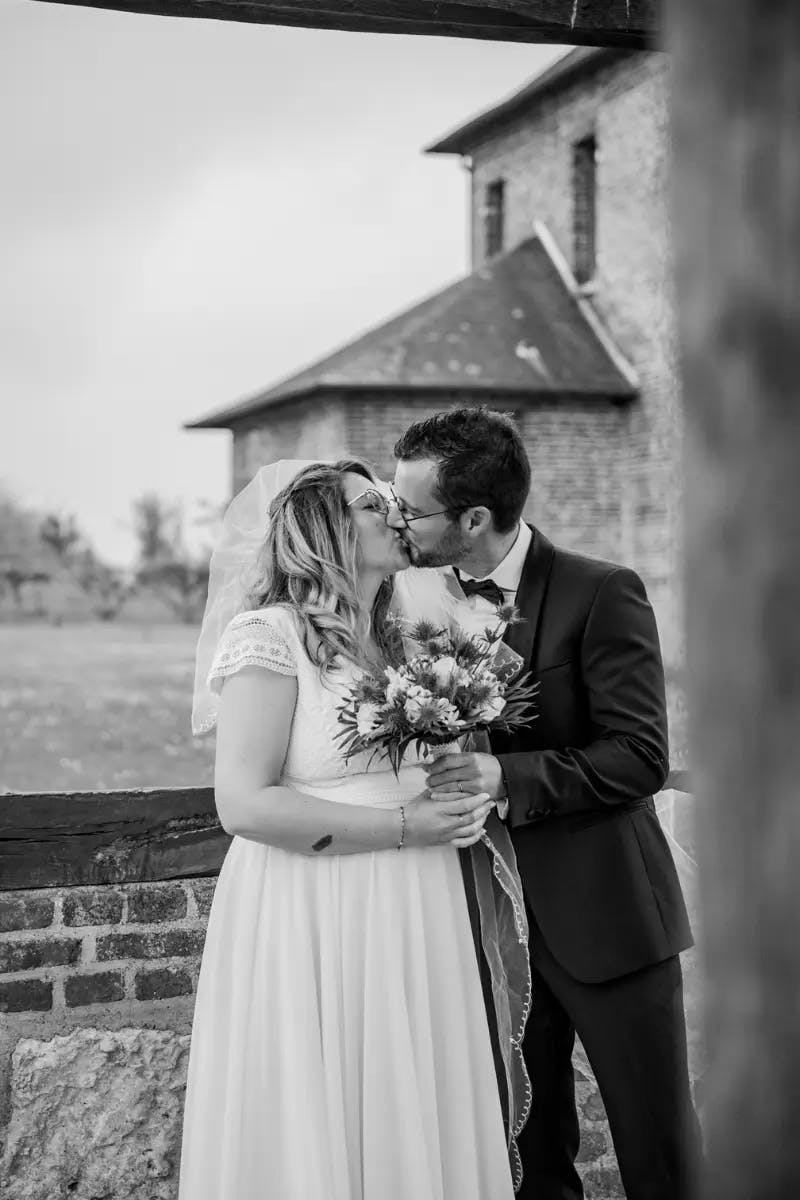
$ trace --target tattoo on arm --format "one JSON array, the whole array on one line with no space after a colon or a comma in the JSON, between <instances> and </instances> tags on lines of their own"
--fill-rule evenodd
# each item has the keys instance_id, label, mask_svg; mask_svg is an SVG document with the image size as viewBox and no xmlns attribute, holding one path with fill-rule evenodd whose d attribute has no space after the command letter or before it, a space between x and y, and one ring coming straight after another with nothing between
<instances>
[{"instance_id":1,"label":"tattoo on arm","mask_svg":"<svg viewBox=\"0 0 800 1200\"><path fill-rule=\"evenodd\" d=\"M312 845L312 851L319 852L327 848L332 842L332 835L328 834L322 837Z\"/></svg>"}]
</instances>

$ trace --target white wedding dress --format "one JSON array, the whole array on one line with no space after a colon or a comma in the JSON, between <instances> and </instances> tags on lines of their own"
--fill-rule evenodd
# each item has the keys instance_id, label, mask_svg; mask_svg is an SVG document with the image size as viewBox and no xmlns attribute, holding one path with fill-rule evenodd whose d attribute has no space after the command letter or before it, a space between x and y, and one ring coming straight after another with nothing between
<instances>
[{"instance_id":1,"label":"white wedding dress","mask_svg":"<svg viewBox=\"0 0 800 1200\"><path fill-rule=\"evenodd\" d=\"M179 1200L513 1200L513 1188L482 992L457 851L450 847L410 848L336 856L303 855L235 837L221 870L210 916L196 1000L185 1110ZM394 808L423 790L426 776L413 758L396 777L385 761L367 769L367 755L345 762L334 740L338 727L336 708L355 668L341 667L326 688L303 649L293 615L276 607L240 614L228 625L211 672L218 681L247 664L297 675L298 693L282 783L337 803Z\"/></svg>"}]
</instances>

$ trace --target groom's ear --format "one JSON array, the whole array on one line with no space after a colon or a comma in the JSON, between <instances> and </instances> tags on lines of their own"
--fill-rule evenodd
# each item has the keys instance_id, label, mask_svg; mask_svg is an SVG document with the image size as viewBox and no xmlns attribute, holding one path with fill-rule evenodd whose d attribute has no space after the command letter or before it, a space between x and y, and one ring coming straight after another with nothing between
<instances>
[{"instance_id":1,"label":"groom's ear","mask_svg":"<svg viewBox=\"0 0 800 1200\"><path fill-rule=\"evenodd\" d=\"M493 526L493 520L491 511L486 506L477 506L468 510L464 515L466 519L466 527L468 532L473 535L489 531Z\"/></svg>"}]
</instances>

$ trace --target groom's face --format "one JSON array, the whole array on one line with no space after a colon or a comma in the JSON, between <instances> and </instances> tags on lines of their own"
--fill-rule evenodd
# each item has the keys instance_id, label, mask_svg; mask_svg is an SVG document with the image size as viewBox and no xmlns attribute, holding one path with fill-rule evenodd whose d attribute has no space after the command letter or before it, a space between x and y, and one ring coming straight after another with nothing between
<instances>
[{"instance_id":1,"label":"groom's face","mask_svg":"<svg viewBox=\"0 0 800 1200\"><path fill-rule=\"evenodd\" d=\"M434 460L398 461L395 475L394 490L399 506L393 506L387 519L389 525L400 533L408 548L412 564L418 567L434 567L459 563L469 555L472 543L462 530L459 518L452 519L446 512L442 512L442 501L434 494L438 463Z\"/></svg>"}]
</instances>

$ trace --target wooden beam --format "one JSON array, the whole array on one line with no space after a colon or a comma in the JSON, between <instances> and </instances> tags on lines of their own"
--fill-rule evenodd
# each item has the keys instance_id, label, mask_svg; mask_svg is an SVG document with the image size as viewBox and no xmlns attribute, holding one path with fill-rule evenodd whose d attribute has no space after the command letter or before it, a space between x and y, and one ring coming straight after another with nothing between
<instances>
[{"instance_id":1,"label":"wooden beam","mask_svg":"<svg viewBox=\"0 0 800 1200\"><path fill-rule=\"evenodd\" d=\"M693 774L697 786L709 1068L704 1085L709 1166L704 1200L768 1200L800 1196L800 756L800 140L800 3L791 0L673 0L674 130L678 304L687 434L687 614Z\"/></svg>"},{"instance_id":2,"label":"wooden beam","mask_svg":"<svg viewBox=\"0 0 800 1200\"><path fill-rule=\"evenodd\" d=\"M82 0L54 0L63 4L176 17L186 17L353 31L444 36L556 44L606 46L634 49L656 48L660 34L660 0L430 0Z\"/></svg>"},{"instance_id":3,"label":"wooden beam","mask_svg":"<svg viewBox=\"0 0 800 1200\"><path fill-rule=\"evenodd\" d=\"M230 841L217 820L212 787L87 793L23 794L0 796L0 890L146 881L217 874Z\"/></svg>"},{"instance_id":4,"label":"wooden beam","mask_svg":"<svg viewBox=\"0 0 800 1200\"><path fill-rule=\"evenodd\" d=\"M0 891L8 890L163 880L217 874L231 840L220 827L215 808L213 787L80 793L12 794L0 796ZM674 771L664 787L685 791L690 788L687 771Z\"/></svg>"}]
</instances>

